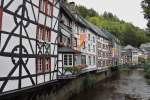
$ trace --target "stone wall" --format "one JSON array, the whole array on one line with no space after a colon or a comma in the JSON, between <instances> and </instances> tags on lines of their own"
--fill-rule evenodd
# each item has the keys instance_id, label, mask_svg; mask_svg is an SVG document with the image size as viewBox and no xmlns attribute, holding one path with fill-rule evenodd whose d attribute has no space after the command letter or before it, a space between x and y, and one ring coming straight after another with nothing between
<instances>
[{"instance_id":1,"label":"stone wall","mask_svg":"<svg viewBox=\"0 0 150 100\"><path fill-rule=\"evenodd\" d=\"M30 89L23 92L19 92L14 95L10 95L8 96L4 99L0 98L0 100L67 100L71 97L78 94L83 91L88 90L95 87L96 85L96 84L110 76L116 71L114 70L107 70L109 71L98 73L94 72L88 73L83 74L74 79L66 80L60 80L51 84L47 84L43 86L41 86L37 88Z\"/></svg>"}]
</instances>

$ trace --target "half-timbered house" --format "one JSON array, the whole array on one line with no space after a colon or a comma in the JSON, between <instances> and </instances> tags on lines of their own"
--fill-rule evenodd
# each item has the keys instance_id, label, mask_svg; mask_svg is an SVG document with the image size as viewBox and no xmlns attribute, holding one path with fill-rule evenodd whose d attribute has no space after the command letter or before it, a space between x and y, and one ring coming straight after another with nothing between
<instances>
[{"instance_id":1,"label":"half-timbered house","mask_svg":"<svg viewBox=\"0 0 150 100\"><path fill-rule=\"evenodd\" d=\"M59 12L60 0L0 0L0 94L4 94L2 93L15 90L20 90L24 88L32 87L50 82L57 79L57 51L58 47L57 46L58 26L59 22L58 20Z\"/></svg>"},{"instance_id":2,"label":"half-timbered house","mask_svg":"<svg viewBox=\"0 0 150 100\"><path fill-rule=\"evenodd\" d=\"M118 66L121 61L121 54L120 45L120 41L112 34L106 30L103 29L102 31L108 36L112 43L111 42L112 48L110 48L112 55L111 57L112 61L112 66Z\"/></svg>"},{"instance_id":3,"label":"half-timbered house","mask_svg":"<svg viewBox=\"0 0 150 100\"><path fill-rule=\"evenodd\" d=\"M84 72L97 70L96 69L96 38L97 32L94 31L93 27L91 27L91 23L84 19L84 18L77 14L75 14L76 18L77 31L76 31L80 38L79 39L80 42L78 48L79 49L81 53L79 57L78 55L78 64L80 64L82 68L81 68L82 70L80 71Z\"/></svg>"},{"instance_id":4,"label":"half-timbered house","mask_svg":"<svg viewBox=\"0 0 150 100\"><path fill-rule=\"evenodd\" d=\"M111 43L112 43L110 39L108 37L101 29L96 29L99 31L99 35L97 37L97 67L98 71L99 71L106 68L111 67L112 59L110 58L112 58L111 54L111 50L112 46Z\"/></svg>"},{"instance_id":5,"label":"half-timbered house","mask_svg":"<svg viewBox=\"0 0 150 100\"><path fill-rule=\"evenodd\" d=\"M69 4L64 0L63 0L61 4L60 15L60 22L59 26L60 32L59 39L58 58L59 56L58 63L58 67L59 65L58 71L58 75L59 79L66 78L66 77L70 78L74 78L75 76L75 74L74 69L78 67L75 66L75 54L80 53L77 50L77 39L74 35L73 27L75 23L75 18L71 12L69 8Z\"/></svg>"}]
</instances>

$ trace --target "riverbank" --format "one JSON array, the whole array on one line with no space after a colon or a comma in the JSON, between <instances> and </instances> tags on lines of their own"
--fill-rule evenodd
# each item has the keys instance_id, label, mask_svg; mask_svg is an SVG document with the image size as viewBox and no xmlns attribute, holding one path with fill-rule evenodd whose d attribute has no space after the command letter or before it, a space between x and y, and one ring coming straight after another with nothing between
<instances>
[{"instance_id":1,"label":"riverbank","mask_svg":"<svg viewBox=\"0 0 150 100\"><path fill-rule=\"evenodd\" d=\"M107 72L102 72L98 73L94 72L85 74L78 77L79 78L74 79L69 82L63 87L54 93L53 93L48 97L51 98L51 100L67 100L72 97L79 94L84 91L87 91L96 87L99 82L111 76L110 71L105 71Z\"/></svg>"},{"instance_id":2,"label":"riverbank","mask_svg":"<svg viewBox=\"0 0 150 100\"><path fill-rule=\"evenodd\" d=\"M123 68L115 75L103 81L99 82L97 86L94 88L87 91L83 92L78 95L77 95L70 99L71 100L150 100L150 86L147 82L144 76L144 70L140 69L129 69ZM137 99L133 99L134 98L138 98ZM129 98L133 98L131 99Z\"/></svg>"}]
</instances>

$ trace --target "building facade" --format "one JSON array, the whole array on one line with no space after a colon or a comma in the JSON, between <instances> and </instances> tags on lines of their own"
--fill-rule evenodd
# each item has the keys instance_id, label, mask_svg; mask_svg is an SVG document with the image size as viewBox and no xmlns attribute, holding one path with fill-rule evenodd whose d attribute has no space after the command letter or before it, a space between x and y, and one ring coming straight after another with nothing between
<instances>
[{"instance_id":1,"label":"building facade","mask_svg":"<svg viewBox=\"0 0 150 100\"><path fill-rule=\"evenodd\" d=\"M59 79L65 78L66 76L72 78L79 74L86 72L94 71L108 68L117 65L118 58L117 43L114 39L112 34L99 28L76 13L74 9L74 3L69 4L64 0L1 0L0 3L0 66L0 94L11 91L24 89L25 88L30 88L36 86L43 85L47 83L55 81ZM116 49L113 51L114 47Z\"/></svg>"},{"instance_id":2,"label":"building facade","mask_svg":"<svg viewBox=\"0 0 150 100\"><path fill-rule=\"evenodd\" d=\"M58 47L57 46L58 26L59 20L58 20L60 1L58 0L1 0L0 3L0 62L1 60L0 67L1 65L0 72L0 94L8 91L17 90L34 86L55 80L57 79L57 55L58 57L57 51Z\"/></svg>"}]
</instances>

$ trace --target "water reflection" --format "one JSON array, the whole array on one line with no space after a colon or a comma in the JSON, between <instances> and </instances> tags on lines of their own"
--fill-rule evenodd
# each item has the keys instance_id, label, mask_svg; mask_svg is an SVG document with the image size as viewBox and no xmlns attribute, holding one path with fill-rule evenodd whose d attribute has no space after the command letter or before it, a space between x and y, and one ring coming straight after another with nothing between
<instances>
[{"instance_id":1,"label":"water reflection","mask_svg":"<svg viewBox=\"0 0 150 100\"><path fill-rule=\"evenodd\" d=\"M133 100L150 100L150 85L146 84L146 78L145 80L143 70L139 69L135 69L137 70L133 70L122 72L116 75L111 78L104 81L98 84L97 88L93 89L90 90L80 94L81 95L76 96L69 100L127 100L131 97L138 98L136 99L130 99Z\"/></svg>"}]
</instances>

